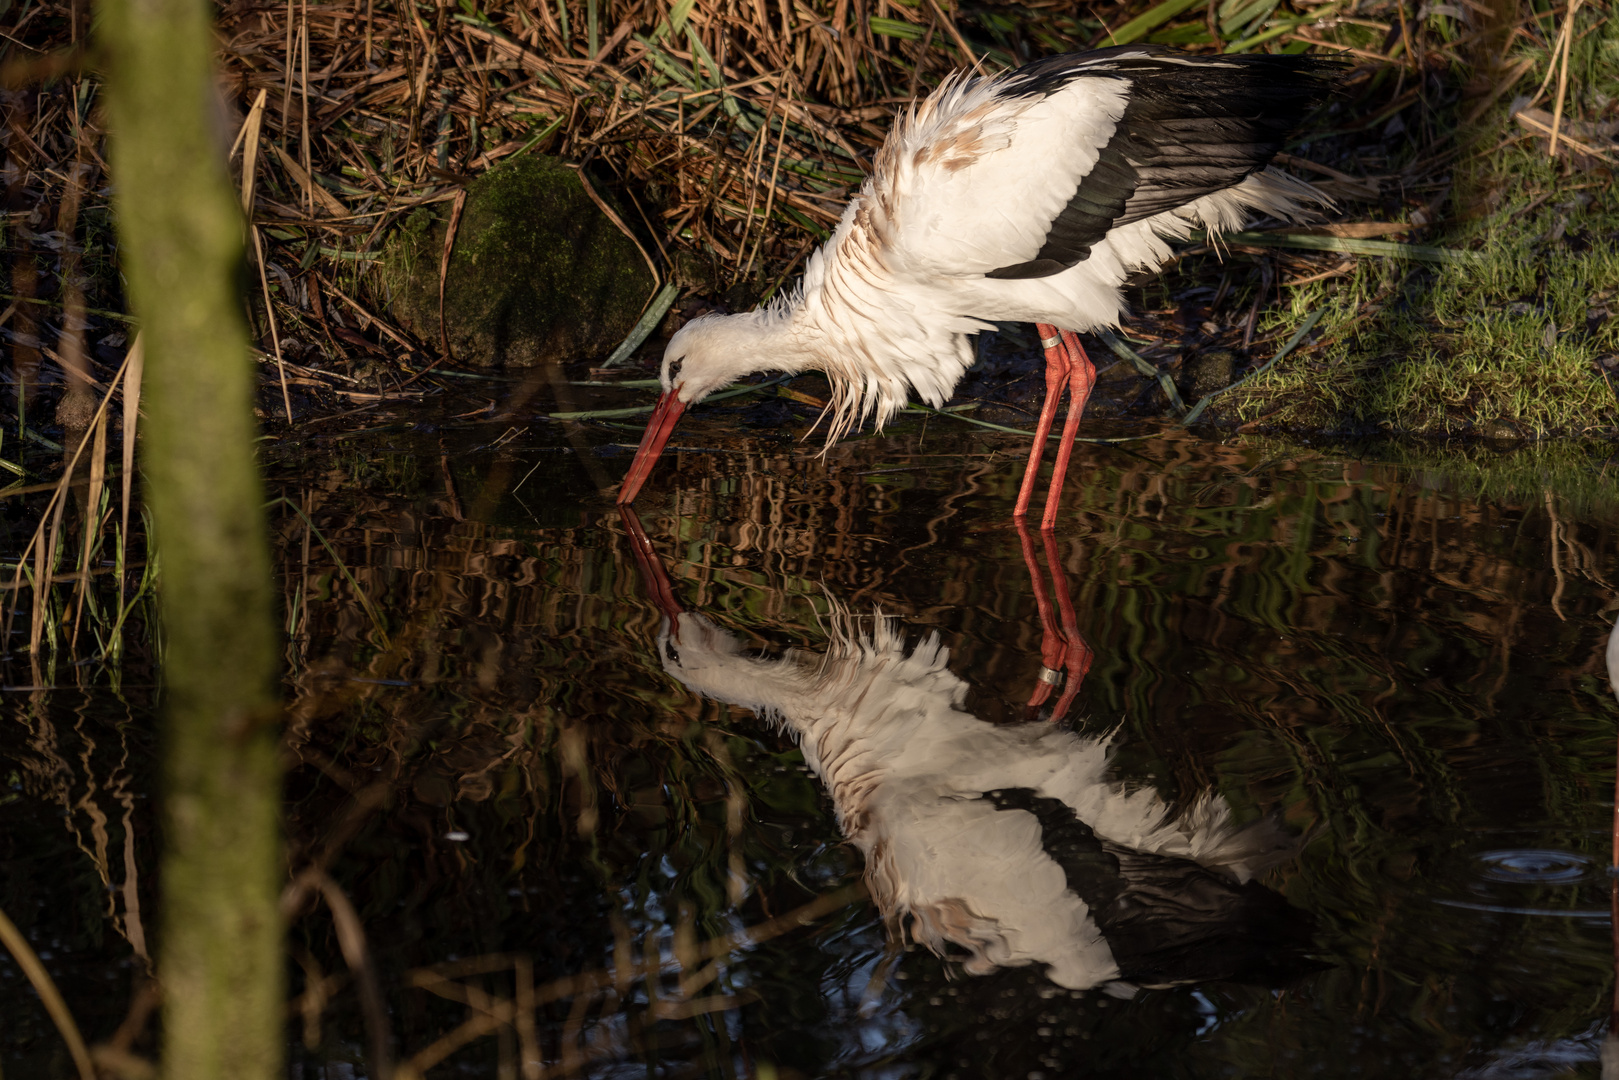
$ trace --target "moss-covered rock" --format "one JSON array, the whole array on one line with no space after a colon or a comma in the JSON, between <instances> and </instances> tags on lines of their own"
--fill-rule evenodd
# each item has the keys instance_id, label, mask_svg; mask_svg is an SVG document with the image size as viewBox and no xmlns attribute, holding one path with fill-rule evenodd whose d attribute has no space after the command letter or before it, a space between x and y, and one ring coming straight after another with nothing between
<instances>
[{"instance_id":1,"label":"moss-covered rock","mask_svg":"<svg viewBox=\"0 0 1619 1080\"><path fill-rule=\"evenodd\" d=\"M445 292L444 319L452 352L460 363L482 367L526 367L609 352L632 329L654 285L650 273L638 250L586 195L576 172L552 158L526 155L490 171L471 184L450 263ZM389 239L382 264L395 318L426 342L439 339L439 270L448 213L424 208L415 212Z\"/></svg>"}]
</instances>

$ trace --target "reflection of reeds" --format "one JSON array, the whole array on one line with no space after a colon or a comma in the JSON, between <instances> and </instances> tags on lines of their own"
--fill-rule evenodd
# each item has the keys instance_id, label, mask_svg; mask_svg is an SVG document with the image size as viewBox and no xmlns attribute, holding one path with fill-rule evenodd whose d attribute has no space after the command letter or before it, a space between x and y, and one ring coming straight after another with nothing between
<instances>
[{"instance_id":1,"label":"reflection of reeds","mask_svg":"<svg viewBox=\"0 0 1619 1080\"><path fill-rule=\"evenodd\" d=\"M50 976L27 940L4 913L0 911L0 943L12 956L38 994L69 1049L81 1080L95 1080L96 1069L73 1017Z\"/></svg>"},{"instance_id":2,"label":"reflection of reeds","mask_svg":"<svg viewBox=\"0 0 1619 1080\"><path fill-rule=\"evenodd\" d=\"M783 889L761 849L763 827L793 805L769 781L771 763L790 759L764 727L673 692L646 646L658 627L614 518L563 529L492 526L430 509L436 470L399 475L397 496L312 489L287 494L332 545L327 555L301 515L285 514L279 536L290 583L303 582L291 751L337 784L295 811L292 833L329 866L362 911L392 904L361 877L345 875L347 843L377 826L346 824L393 799L433 822L497 821L502 803L521 805L501 850L519 852L505 877L448 851L424 859L434 872L496 892L506 883L545 881L540 908L604 895L609 914L589 916L587 956L612 957L613 973L662 971L662 982L635 995L609 975L545 974L546 956L506 952L452 969L422 954L376 953L384 985L457 1003L402 1054L477 1053L467 1039L491 1039L494 1058L524 1062L532 1038L553 1075L652 1046L657 1023L699 1023L690 1011L739 1007L743 993L706 983L692 945ZM1537 491L1477 500L1423 467L1308 456L1259 442L1220 448L1177 434L1161 440L1085 451L1058 549L1097 660L1085 687L1092 718L1107 725L1126 719L1125 758L1172 790L1221 789L1246 813L1282 806L1299 827L1315 824L1329 858L1285 875L1290 896L1325 915L1334 949L1357 956L1424 953L1390 910L1384 923L1363 927L1357 913L1384 910L1376 866L1415 850L1418 842L1388 807L1452 822L1478 792L1459 762L1495 718L1538 640L1578 630L1604 602L1609 526ZM670 463L670 508L645 520L683 603L701 608L765 648L818 644L828 593L950 629L959 668L1016 712L1039 662L1033 600L1014 532L999 519L1017 476L996 464L1014 459L993 437L928 435L924 454L905 429L808 467L785 452L746 446L729 455L685 455ZM1572 822L1589 817L1582 757L1547 748L1541 797ZM352 996L314 975L301 1002L329 1027L353 1027ZM1598 646L1573 637L1558 692L1582 698ZM1431 683L1410 660L1441 640L1466 649L1443 683ZM683 867L677 881L652 883L642 876L646 851ZM385 648L356 589L395 632ZM582 894L556 882L591 866ZM1257 662L1255 640L1274 641L1275 658ZM1355 986L1332 988L1353 1012ZM1567 625L1546 605L1555 594Z\"/></svg>"},{"instance_id":3,"label":"reflection of reeds","mask_svg":"<svg viewBox=\"0 0 1619 1080\"><path fill-rule=\"evenodd\" d=\"M437 466L317 487L287 486L274 518L287 588L299 612L289 649L290 863L352 909L304 907L293 929L304 978L295 1007L316 1057L364 1043L368 1011L349 966L362 956L389 1008L398 1069L452 1053L549 1076L649 1054L666 1063L714 1054L727 1024L748 1025L793 989L771 982L790 954L736 945L737 927L764 924L844 882L791 879L837 835L794 755L765 725L694 700L669 684L648 647L659 625L614 518L552 528L497 526L433 508ZM1422 824L1485 812L1469 749L1524 713L1524 678L1552 640L1569 660L1533 690L1584 705L1599 643L1580 636L1606 598L1612 536L1607 521L1536 493L1479 500L1432 467L1313 457L1259 442L1218 448L1182 435L1083 454L1058 548L1096 662L1080 702L1100 725L1125 724L1121 760L1171 791L1217 787L1246 814L1277 806L1318 838L1281 882L1292 900L1324 915L1330 948L1434 994L1449 993L1445 949L1412 940L1413 916L1381 876L1385 860L1421 875ZM1015 534L1000 516L1017 478L996 438L929 432L922 452L905 428L820 467L752 446L732 456L688 455L670 463L671 513L649 513L645 522L681 599L766 648L820 645L827 597L853 597L954 637L952 666L1010 715L1027 696L1039 662L1035 607ZM1511 744L1538 755L1535 797L1574 830L1592 816L1584 727L1565 719L1554 733L1520 732ZM88 808L75 811L88 858L116 863L117 787L108 768L79 777L71 743L23 765L31 791L94 781L113 842L103 844ZM1325 993L1349 1016L1366 1001L1354 979L1334 977ZM1433 681L1411 659L1451 642L1446 681ZM68 725L54 725L41 738L80 738ZM478 844L444 839L450 829L468 830Z\"/></svg>"},{"instance_id":4,"label":"reflection of reeds","mask_svg":"<svg viewBox=\"0 0 1619 1080\"><path fill-rule=\"evenodd\" d=\"M151 853L146 798L150 774L144 738L131 706L109 724L81 699L70 723L51 706L60 699L43 690L32 691L7 721L21 735L6 755L21 786L30 796L59 810L68 844L51 843L57 865L67 865L77 852L91 873L78 880L92 883L88 895L79 895L127 945L135 974L136 1012L149 1013L155 999L140 989L150 968L145 926L150 908L142 908L142 887L150 900L151 878L142 876ZM4 906L19 905L11 911L36 924L22 929L37 933L37 902L22 875L5 890ZM128 1050L127 1040L121 1032L114 1044L91 1047L90 1055L100 1065L117 1073L114 1058ZM106 1011L97 1007L95 1019L82 1016L90 1004L69 992L65 1005L88 1020L83 1029L94 1035ZM69 1034L57 1006L52 1005L51 1016L72 1047L75 1036ZM3 947L28 968L22 947L7 941ZM85 1077L98 1075L93 1069L80 1072Z\"/></svg>"},{"instance_id":5,"label":"reflection of reeds","mask_svg":"<svg viewBox=\"0 0 1619 1080\"><path fill-rule=\"evenodd\" d=\"M604 1016L633 1006L637 985L646 998L644 1022L679 1021L730 1011L759 999L759 991L745 987L732 992L697 996L720 979L732 956L812 924L864 897L864 886L853 885L828 893L789 912L729 934L698 943L692 935L689 918L678 926L667 950L649 933L638 963L626 927L615 925L614 965L534 985L530 958L505 954L482 956L415 969L406 974L407 985L468 1006L468 1019L402 1063L397 1077L419 1076L470 1043L509 1027L523 1050L523 1077L560 1077L573 1075L600 1061L628 1058L637 1048L600 1031L587 1039L584 1023L592 1010ZM538 1010L564 1000L574 1002L559 1036L555 1065L545 1066L535 1032ZM472 979L509 972L514 976L511 997L489 992Z\"/></svg>"}]
</instances>

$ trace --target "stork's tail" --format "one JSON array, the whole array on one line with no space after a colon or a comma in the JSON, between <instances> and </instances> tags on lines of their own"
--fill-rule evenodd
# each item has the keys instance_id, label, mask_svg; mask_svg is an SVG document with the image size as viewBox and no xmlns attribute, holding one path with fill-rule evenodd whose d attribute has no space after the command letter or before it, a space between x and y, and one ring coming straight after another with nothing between
<instances>
[{"instance_id":1,"label":"stork's tail","mask_svg":"<svg viewBox=\"0 0 1619 1080\"><path fill-rule=\"evenodd\" d=\"M1211 236L1242 230L1255 212L1277 219L1297 224L1320 220L1323 211L1335 210L1333 199L1310 184L1270 165L1249 176L1237 185L1203 197L1173 213L1206 229Z\"/></svg>"}]
</instances>

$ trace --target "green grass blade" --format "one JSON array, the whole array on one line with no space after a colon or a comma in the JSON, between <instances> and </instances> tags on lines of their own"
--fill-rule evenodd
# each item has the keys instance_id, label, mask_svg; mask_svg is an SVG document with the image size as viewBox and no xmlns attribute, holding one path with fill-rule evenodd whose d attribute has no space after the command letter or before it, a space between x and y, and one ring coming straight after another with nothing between
<instances>
[{"instance_id":1,"label":"green grass blade","mask_svg":"<svg viewBox=\"0 0 1619 1080\"><path fill-rule=\"evenodd\" d=\"M688 89L693 91L703 89L701 82L689 69L667 54L657 45L655 40L638 34L632 36L647 49L648 57L659 71Z\"/></svg>"},{"instance_id":2,"label":"green grass blade","mask_svg":"<svg viewBox=\"0 0 1619 1080\"><path fill-rule=\"evenodd\" d=\"M704 69L708 72L707 84L717 89L723 89L723 77L721 69L702 41L694 26L686 25L686 35L694 61L699 61Z\"/></svg>"},{"instance_id":3,"label":"green grass blade","mask_svg":"<svg viewBox=\"0 0 1619 1080\"><path fill-rule=\"evenodd\" d=\"M602 364L601 368L611 368L621 363L634 353L659 324L680 292L679 286L671 282L665 285L654 297L646 310L626 338L609 356Z\"/></svg>"},{"instance_id":4,"label":"green grass blade","mask_svg":"<svg viewBox=\"0 0 1619 1080\"><path fill-rule=\"evenodd\" d=\"M921 40L925 35L925 28L903 21L873 16L868 19L868 25L874 34L910 41ZM1171 0L1177 3L1181 0Z\"/></svg>"},{"instance_id":5,"label":"green grass blade","mask_svg":"<svg viewBox=\"0 0 1619 1080\"><path fill-rule=\"evenodd\" d=\"M1036 433L1028 430L984 421L964 414L965 407L937 409L911 402L904 411L954 418L979 427L994 431L1024 436L1032 441ZM1109 444L1155 438L1162 433L1154 432L1145 434L1111 438L1077 437L1075 441L1096 444ZM1053 431L1048 436L1048 441L1061 439L1062 431Z\"/></svg>"},{"instance_id":6,"label":"green grass blade","mask_svg":"<svg viewBox=\"0 0 1619 1080\"><path fill-rule=\"evenodd\" d=\"M1316 16L1308 18L1288 20L1252 36L1229 45L1224 51L1228 54L1240 54L1265 42L1290 32L1300 26L1317 21Z\"/></svg>"},{"instance_id":7,"label":"green grass blade","mask_svg":"<svg viewBox=\"0 0 1619 1080\"><path fill-rule=\"evenodd\" d=\"M653 412L655 405L613 409L550 413L548 419L557 420L596 420L648 415ZM755 392L782 384L789 380L792 376L782 376L769 381L724 391L710 395L702 400L709 402L723 400Z\"/></svg>"},{"instance_id":8,"label":"green grass blade","mask_svg":"<svg viewBox=\"0 0 1619 1080\"><path fill-rule=\"evenodd\" d=\"M1112 351L1121 358L1131 363L1140 374L1158 382L1164 393L1178 413L1184 415L1187 411L1187 407L1170 377L1131 349L1118 337L1106 328L1099 331L1099 335Z\"/></svg>"},{"instance_id":9,"label":"green grass blade","mask_svg":"<svg viewBox=\"0 0 1619 1080\"><path fill-rule=\"evenodd\" d=\"M1124 24L1111 34L1109 43L1119 45L1128 44L1136 41L1169 20L1198 5L1204 0L1165 0L1165 1Z\"/></svg>"},{"instance_id":10,"label":"green grass blade","mask_svg":"<svg viewBox=\"0 0 1619 1080\"><path fill-rule=\"evenodd\" d=\"M669 28L672 33L677 34L681 31L695 6L695 0L677 0L671 9L669 17Z\"/></svg>"},{"instance_id":11,"label":"green grass blade","mask_svg":"<svg viewBox=\"0 0 1619 1080\"><path fill-rule=\"evenodd\" d=\"M1319 308L1308 316L1295 333L1275 356L1263 366L1224 388L1213 392L1202 398L1182 419L1182 425L1189 426L1195 422L1214 398L1238 388L1256 377L1267 372L1292 351L1306 335L1326 313L1326 308Z\"/></svg>"},{"instance_id":12,"label":"green grass blade","mask_svg":"<svg viewBox=\"0 0 1619 1080\"><path fill-rule=\"evenodd\" d=\"M1228 15L1224 10L1228 5L1222 5L1220 16L1220 32L1223 37L1236 38L1242 30L1252 25L1260 25L1278 7L1277 0L1253 0L1253 2L1239 7Z\"/></svg>"},{"instance_id":13,"label":"green grass blade","mask_svg":"<svg viewBox=\"0 0 1619 1080\"><path fill-rule=\"evenodd\" d=\"M1245 231L1223 235L1219 240L1234 245L1290 248L1405 259L1438 263L1458 263L1474 261L1480 257L1475 252L1387 241L1308 234L1259 232Z\"/></svg>"}]
</instances>

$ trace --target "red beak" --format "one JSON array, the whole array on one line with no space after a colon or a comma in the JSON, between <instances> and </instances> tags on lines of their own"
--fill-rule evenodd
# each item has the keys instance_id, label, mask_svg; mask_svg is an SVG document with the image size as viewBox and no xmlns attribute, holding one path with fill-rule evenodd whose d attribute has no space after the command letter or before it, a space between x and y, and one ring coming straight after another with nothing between
<instances>
[{"instance_id":1,"label":"red beak","mask_svg":"<svg viewBox=\"0 0 1619 1080\"><path fill-rule=\"evenodd\" d=\"M661 396L651 416L631 467L622 485L616 501L621 506L633 503L641 488L652 471L685 407L678 397L677 392L672 390Z\"/></svg>"}]
</instances>

